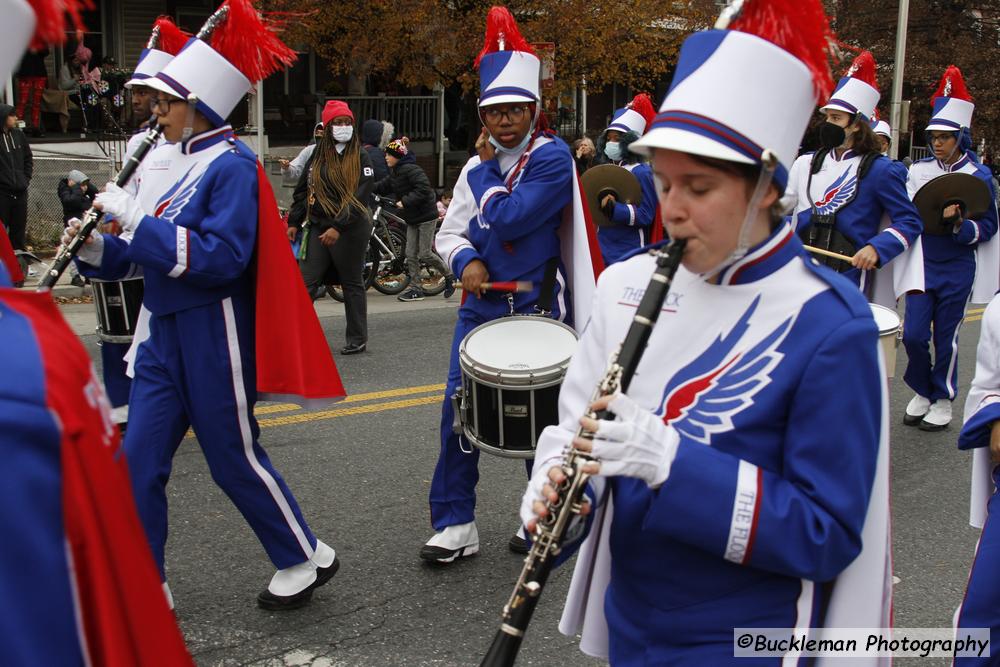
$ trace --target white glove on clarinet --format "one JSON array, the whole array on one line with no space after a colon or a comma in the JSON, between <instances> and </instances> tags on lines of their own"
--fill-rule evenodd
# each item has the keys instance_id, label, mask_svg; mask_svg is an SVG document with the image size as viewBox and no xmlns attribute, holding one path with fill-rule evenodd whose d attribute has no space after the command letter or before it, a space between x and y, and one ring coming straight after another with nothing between
<instances>
[{"instance_id":1,"label":"white glove on clarinet","mask_svg":"<svg viewBox=\"0 0 1000 667\"><path fill-rule=\"evenodd\" d=\"M523 525L527 526L529 522L537 519L538 517L533 508L533 502L544 502L543 491L544 484L551 484L548 475L550 470L562 463L562 455L540 462L536 461L533 466L532 474L522 498L519 514Z\"/></svg>"},{"instance_id":2,"label":"white glove on clarinet","mask_svg":"<svg viewBox=\"0 0 1000 667\"><path fill-rule=\"evenodd\" d=\"M91 230L90 241L83 244L76 257L80 260L99 268L102 261L104 246L104 237L95 229ZM72 240L73 237L68 233L68 229L73 228L78 234L83 222L78 218L71 218L67 223L67 227L60 240L63 246L68 246Z\"/></svg>"},{"instance_id":3,"label":"white glove on clarinet","mask_svg":"<svg viewBox=\"0 0 1000 667\"><path fill-rule=\"evenodd\" d=\"M105 187L105 191L98 194L93 202L100 205L105 213L113 215L120 223L124 231L134 233L145 215L138 201L130 194L113 182L109 182Z\"/></svg>"},{"instance_id":4,"label":"white glove on clarinet","mask_svg":"<svg viewBox=\"0 0 1000 667\"><path fill-rule=\"evenodd\" d=\"M592 456L600 462L600 476L625 476L641 479L654 489L662 485L668 476L679 445L679 436L673 428L663 423L663 419L640 407L625 394L617 394L608 405L608 410L617 416L617 420L598 420L598 428L593 443Z\"/></svg>"}]
</instances>

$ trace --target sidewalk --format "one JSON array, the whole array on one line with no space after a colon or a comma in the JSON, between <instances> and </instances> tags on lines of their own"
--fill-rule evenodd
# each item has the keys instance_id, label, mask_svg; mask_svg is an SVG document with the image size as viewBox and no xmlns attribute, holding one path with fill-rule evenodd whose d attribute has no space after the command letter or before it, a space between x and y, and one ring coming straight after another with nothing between
<instances>
[{"instance_id":1,"label":"sidewalk","mask_svg":"<svg viewBox=\"0 0 1000 667\"><path fill-rule=\"evenodd\" d=\"M90 286L78 287L72 285L70 273L67 268L60 277L56 285L52 288L51 292L53 297L60 297L71 298L76 297L89 296L93 293ZM44 259L39 263L35 263L31 265L35 272L34 276L26 275L24 285L19 289L31 291L35 291L40 281L47 271L51 257L48 262Z\"/></svg>"}]
</instances>

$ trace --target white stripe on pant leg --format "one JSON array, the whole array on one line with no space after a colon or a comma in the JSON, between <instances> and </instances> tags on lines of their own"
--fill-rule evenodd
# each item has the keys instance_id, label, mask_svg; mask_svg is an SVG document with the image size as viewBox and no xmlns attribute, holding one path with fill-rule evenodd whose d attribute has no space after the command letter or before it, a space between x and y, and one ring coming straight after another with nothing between
<instances>
[{"instance_id":1,"label":"white stripe on pant leg","mask_svg":"<svg viewBox=\"0 0 1000 667\"><path fill-rule=\"evenodd\" d=\"M812 610L814 602L814 582L804 579L800 579L802 589L797 601L795 626L793 636L800 636L806 634L806 630L811 626L812 618ZM787 652L782 658L782 667L797 665L801 654L801 650Z\"/></svg>"},{"instance_id":2,"label":"white stripe on pant leg","mask_svg":"<svg viewBox=\"0 0 1000 667\"><path fill-rule=\"evenodd\" d=\"M963 313L957 324L952 340L951 347L951 356L948 367L945 384L949 399L953 401L957 394L953 377L955 373L957 362L957 356L958 338L964 317L964 308Z\"/></svg>"},{"instance_id":3,"label":"white stripe on pant leg","mask_svg":"<svg viewBox=\"0 0 1000 667\"><path fill-rule=\"evenodd\" d=\"M314 550L310 545L303 529L297 520L288 503L273 477L258 461L253 450L253 441L249 419L249 408L244 385L239 343L231 297L222 301L228 348L232 370L234 394L236 399L238 418L245 455L251 467L267 488L297 540L305 555L304 561L312 557Z\"/></svg>"}]
</instances>

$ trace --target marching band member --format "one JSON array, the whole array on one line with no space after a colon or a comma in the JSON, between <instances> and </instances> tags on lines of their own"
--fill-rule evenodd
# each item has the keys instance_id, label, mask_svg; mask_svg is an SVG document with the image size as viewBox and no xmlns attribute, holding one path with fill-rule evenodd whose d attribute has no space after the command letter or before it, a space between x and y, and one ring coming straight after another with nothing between
<instances>
[{"instance_id":1,"label":"marching band member","mask_svg":"<svg viewBox=\"0 0 1000 667\"><path fill-rule=\"evenodd\" d=\"M872 130L876 137L881 147L881 153L885 156L889 157L889 152L891 145L891 128L886 121L879 119L872 121Z\"/></svg>"},{"instance_id":2,"label":"marching band member","mask_svg":"<svg viewBox=\"0 0 1000 667\"><path fill-rule=\"evenodd\" d=\"M778 203L818 91L832 87L825 58L826 20L819 2L794 1L798 25L788 25L789 8L781 3L749 0L729 27L692 34L682 46L673 83L649 131L633 148L650 151L668 237L687 242L681 264L628 391L589 402L610 356L625 336L655 265L646 252L609 267L599 281L592 316L571 362L560 395L560 424L544 430L520 514L530 529L547 510L540 499L557 500L551 484L566 479L559 464L579 425L596 433L595 440L577 439L574 445L593 454L588 539L580 552L560 630L569 635L582 633L581 649L616 664L735 665L733 627L883 627L888 623L891 589L888 524L886 387L876 328L868 304L852 284L809 257ZM579 419L588 409L612 411L614 420ZM779 46L756 35L766 31L784 38ZM777 658L754 660L754 664L789 664ZM761 13L785 23L762 22Z\"/></svg>"},{"instance_id":3,"label":"marching band member","mask_svg":"<svg viewBox=\"0 0 1000 667\"><path fill-rule=\"evenodd\" d=\"M83 346L66 324L49 294L13 289L4 264L0 262L0 368L18 381L0 384L0 445L8 478L0 491L0 525L3 547L0 551L0 661L10 665L100 665L119 667L138 665L193 665L175 621L160 591L159 580L132 498L118 435L110 421L108 404ZM24 0L6 2L4 20L0 24L0 73L8 72L38 24L36 39L59 44L66 34L63 25L64 2L35 2L38 17Z\"/></svg>"},{"instance_id":4,"label":"marching band member","mask_svg":"<svg viewBox=\"0 0 1000 667\"><path fill-rule=\"evenodd\" d=\"M154 24L152 35L140 58L131 78L123 86L131 91L133 112L137 116L145 119L138 130L127 142L126 155L133 155L145 137L149 122L153 117L151 105L154 91L143 83L157 74L183 47L190 36L183 32L168 17L159 17ZM131 388L127 357L131 344L101 340L100 347L104 387L112 406L112 418L123 432L127 428L128 412L128 399ZM142 164L124 188L133 195L137 193L142 179ZM121 234L121 229L109 215L104 222L103 231L113 234ZM148 325L148 311L139 310L143 329ZM141 270L127 276L132 280L141 278ZM161 145L165 140L161 137L156 145Z\"/></svg>"},{"instance_id":5,"label":"marching band member","mask_svg":"<svg viewBox=\"0 0 1000 667\"><path fill-rule=\"evenodd\" d=\"M856 57L829 100L820 110L826 115L820 133L823 149L800 156L793 166L785 202L793 201L793 223L806 244L851 257L851 263L818 255L817 260L842 273L859 287L870 301L894 308L898 297L910 291L923 289L917 246L922 226L919 216L906 192L904 167L883 158L881 145L870 126L880 96L875 78L875 61L867 50ZM876 271L894 261L900 265L892 274Z\"/></svg>"},{"instance_id":6,"label":"marching band member","mask_svg":"<svg viewBox=\"0 0 1000 667\"><path fill-rule=\"evenodd\" d=\"M1000 298L994 297L983 314L980 337L977 349L976 371L965 404L965 422L958 438L958 449L973 451L970 524L982 530L967 585L965 595L957 616L957 631L967 628L990 628L991 645L1000 639L1000 581L997 577L996 561L1000 556L997 532L1000 528L996 517L1000 479L1000 401ZM955 665L989 665L994 659L956 658Z\"/></svg>"},{"instance_id":7,"label":"marching band member","mask_svg":"<svg viewBox=\"0 0 1000 667\"><path fill-rule=\"evenodd\" d=\"M967 219L958 205L950 205L942 213L942 220L952 223L951 233L943 235L924 233L923 238L926 289L924 294L907 295L903 340L909 358L903 381L916 393L905 409L904 423L930 432L944 429L951 422L953 401L957 394L957 363L958 335L970 295L976 303L987 303L998 288L998 244L992 240L998 229L997 209L994 205L979 219ZM971 151L970 129L974 107L959 69L951 65L946 71L932 100L933 114L924 134L934 155L911 165L907 185L911 198L928 181L944 174L955 173L972 174L986 183L994 201L995 194L989 169L978 163ZM929 349L933 325L934 359Z\"/></svg>"},{"instance_id":8,"label":"marching band member","mask_svg":"<svg viewBox=\"0 0 1000 667\"><path fill-rule=\"evenodd\" d=\"M649 243L659 241L662 235L656 203L656 192L651 169L639 156L630 152L629 147L644 134L647 126L656 113L648 94L640 93L626 107L615 111L611 123L599 139L597 147L598 155L595 163L620 165L635 175L641 186L642 199L639 205L618 202L613 194L606 195L600 203L605 215L615 225L598 227L597 235L605 265L610 265L631 252Z\"/></svg>"},{"instance_id":9,"label":"marching band member","mask_svg":"<svg viewBox=\"0 0 1000 667\"><path fill-rule=\"evenodd\" d=\"M94 204L114 215L130 238L94 234L80 254L80 265L93 275L114 279L139 264L145 277L144 305L151 313L148 338L138 343L125 448L139 512L163 579L167 520L166 488L174 452L192 425L214 478L243 514L278 570L257 599L264 609L289 609L307 603L315 588L327 582L340 566L334 550L313 536L291 492L258 443L259 429L252 410L259 393L322 400L344 395L337 371L291 256L268 181L253 153L235 138L225 119L256 81L294 59L294 53L273 35L247 0L227 0L228 16L212 37L215 48L196 38L146 85L158 91L154 110L168 142L150 155L137 198L110 183ZM248 55L246 44L256 45Z\"/></svg>"},{"instance_id":10,"label":"marching band member","mask_svg":"<svg viewBox=\"0 0 1000 667\"><path fill-rule=\"evenodd\" d=\"M589 236L572 157L567 146L540 123L539 62L519 32L507 8L495 7L488 14L486 44L477 61L481 84L479 106L484 128L476 144L477 154L466 163L454 189L454 197L436 239L436 250L460 279L468 297L460 308L454 336L441 424L441 448L430 491L431 521L436 532L421 550L420 558L435 563L447 563L478 552L479 540L474 515L479 452L453 431L452 396L462 382L458 356L460 342L474 327L512 312L526 314L535 313L539 304L558 320L585 322L599 262L596 240ZM536 285L532 292L503 295L481 288L486 281L531 281ZM520 532L509 541L512 549L523 553L526 544Z\"/></svg>"}]
</instances>

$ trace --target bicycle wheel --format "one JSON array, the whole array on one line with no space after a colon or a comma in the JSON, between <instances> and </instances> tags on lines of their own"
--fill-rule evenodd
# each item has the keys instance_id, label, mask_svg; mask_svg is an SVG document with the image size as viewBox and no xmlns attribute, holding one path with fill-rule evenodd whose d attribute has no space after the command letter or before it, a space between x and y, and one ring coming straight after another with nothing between
<instances>
[{"instance_id":1,"label":"bicycle wheel","mask_svg":"<svg viewBox=\"0 0 1000 667\"><path fill-rule=\"evenodd\" d=\"M372 286L375 279L376 272L374 269L379 263L380 252L377 246L374 242L370 242L367 249L365 260L365 267L363 271L363 285L366 290ZM326 292L330 297L339 302L343 302L344 298L341 286L337 284L328 284L326 287Z\"/></svg>"},{"instance_id":2,"label":"bicycle wheel","mask_svg":"<svg viewBox=\"0 0 1000 667\"><path fill-rule=\"evenodd\" d=\"M421 286L423 291L426 296L435 296L443 292L446 286L446 277L437 270L427 265L421 265L420 280Z\"/></svg>"},{"instance_id":3,"label":"bicycle wheel","mask_svg":"<svg viewBox=\"0 0 1000 667\"><path fill-rule=\"evenodd\" d=\"M405 259L405 235L398 230L390 229L388 241L383 240L391 254L387 256L382 250L382 259L373 280L372 286L380 293L388 295L397 295L407 288L411 280L406 270Z\"/></svg>"}]
</instances>

